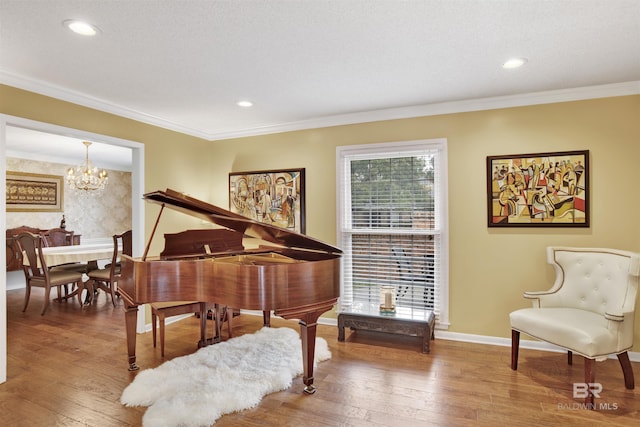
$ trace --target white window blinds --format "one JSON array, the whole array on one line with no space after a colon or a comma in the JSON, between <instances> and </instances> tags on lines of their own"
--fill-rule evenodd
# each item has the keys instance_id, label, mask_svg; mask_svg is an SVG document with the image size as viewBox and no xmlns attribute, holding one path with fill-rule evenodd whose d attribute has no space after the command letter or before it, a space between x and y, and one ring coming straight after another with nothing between
<instances>
[{"instance_id":1,"label":"white window blinds","mask_svg":"<svg viewBox=\"0 0 640 427\"><path fill-rule=\"evenodd\" d=\"M341 307L357 304L378 305L380 286L393 285L396 293L396 306L405 310L434 311L440 324L448 322L448 259L446 168L446 140L434 140L337 147L338 241L344 251L341 297L340 302Z\"/></svg>"}]
</instances>

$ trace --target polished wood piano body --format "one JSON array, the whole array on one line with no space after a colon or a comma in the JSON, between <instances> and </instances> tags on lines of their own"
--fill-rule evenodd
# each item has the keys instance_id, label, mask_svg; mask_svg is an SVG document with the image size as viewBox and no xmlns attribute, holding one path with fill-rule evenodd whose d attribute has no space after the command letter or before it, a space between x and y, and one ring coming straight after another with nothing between
<instances>
[{"instance_id":1,"label":"polished wood piano body","mask_svg":"<svg viewBox=\"0 0 640 427\"><path fill-rule=\"evenodd\" d=\"M190 300L214 303L237 309L259 310L289 319L299 319L302 344L305 392L313 394L313 366L317 320L321 314L332 309L339 295L341 250L313 238L254 221L169 189L146 194L145 200L162 205L161 211L167 207L207 220L224 228L200 230L188 230L182 233L165 235L165 248L159 257L147 257L150 241L142 258L121 257L122 275L118 288L125 305L129 366L129 370L137 370L135 351L137 306L144 303L183 300ZM265 243L246 250L243 245L244 237L253 237Z\"/></svg>"}]
</instances>

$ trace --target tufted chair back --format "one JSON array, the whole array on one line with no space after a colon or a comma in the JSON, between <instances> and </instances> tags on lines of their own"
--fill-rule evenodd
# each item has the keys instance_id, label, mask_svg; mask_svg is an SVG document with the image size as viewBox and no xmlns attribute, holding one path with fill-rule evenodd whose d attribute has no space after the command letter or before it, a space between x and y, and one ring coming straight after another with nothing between
<instances>
[{"instance_id":1,"label":"tufted chair back","mask_svg":"<svg viewBox=\"0 0 640 427\"><path fill-rule=\"evenodd\" d=\"M633 346L635 306L640 270L640 254L615 249L560 247L548 247L546 261L554 267L556 275L555 282L549 290L525 292L524 297L532 301L532 307L520 309L509 314L512 332L512 355L511 368L517 370L520 332L566 349L568 353L568 363L572 365L572 356L574 352L585 357L585 383L595 383L595 361L601 361L613 354L617 355L622 368L627 389L634 389L634 377L627 351ZM590 389L584 401L594 410L594 395Z\"/></svg>"},{"instance_id":2,"label":"tufted chair back","mask_svg":"<svg viewBox=\"0 0 640 427\"><path fill-rule=\"evenodd\" d=\"M638 254L611 249L556 247L547 247L547 262L554 267L556 275L554 286L548 292L541 303L546 307L569 307L589 311L603 315L607 313L630 313L634 312L640 269L640 260Z\"/></svg>"}]
</instances>

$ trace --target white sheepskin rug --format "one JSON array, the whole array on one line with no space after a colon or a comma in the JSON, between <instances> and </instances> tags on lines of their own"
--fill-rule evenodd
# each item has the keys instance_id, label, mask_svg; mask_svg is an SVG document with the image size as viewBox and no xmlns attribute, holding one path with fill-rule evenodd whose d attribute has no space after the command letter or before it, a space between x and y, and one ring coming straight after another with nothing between
<instances>
[{"instance_id":1,"label":"white sheepskin rug","mask_svg":"<svg viewBox=\"0 0 640 427\"><path fill-rule=\"evenodd\" d=\"M254 334L245 335L202 348L193 354L173 359L153 369L149 369L139 372L133 382L124 389L120 402L127 406L149 406L142 420L144 426L150 427L163 426L209 426L224 414L239 411L257 406L264 395L289 388L293 379L303 373L301 338L296 330L289 328L271 328L265 327ZM326 340L316 337L315 363L330 359L331 355Z\"/></svg>"}]
</instances>

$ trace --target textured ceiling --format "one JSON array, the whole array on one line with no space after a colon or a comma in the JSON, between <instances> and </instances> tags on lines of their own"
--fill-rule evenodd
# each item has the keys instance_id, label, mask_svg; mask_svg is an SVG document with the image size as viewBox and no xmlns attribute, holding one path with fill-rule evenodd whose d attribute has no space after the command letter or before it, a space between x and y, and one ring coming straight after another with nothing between
<instances>
[{"instance_id":1,"label":"textured ceiling","mask_svg":"<svg viewBox=\"0 0 640 427\"><path fill-rule=\"evenodd\" d=\"M105 0L0 0L0 82L111 112L211 140L228 137L420 114L432 107L499 97L626 83L625 89L640 93L640 0L414 0L263 0L170 0L109 1ZM70 18L83 18L102 29L97 37L83 38L68 31L60 22ZM530 59L524 68L504 71L500 64L513 55ZM255 105L247 110L234 105L239 99L250 99Z\"/></svg>"},{"instance_id":2,"label":"textured ceiling","mask_svg":"<svg viewBox=\"0 0 640 427\"><path fill-rule=\"evenodd\" d=\"M6 126L6 153L9 157L64 164L68 166L75 166L84 162L87 152L82 139L12 126ZM99 168L124 171L132 171L132 150L129 148L102 143L94 141L89 141L93 143L89 146L89 159Z\"/></svg>"}]
</instances>

